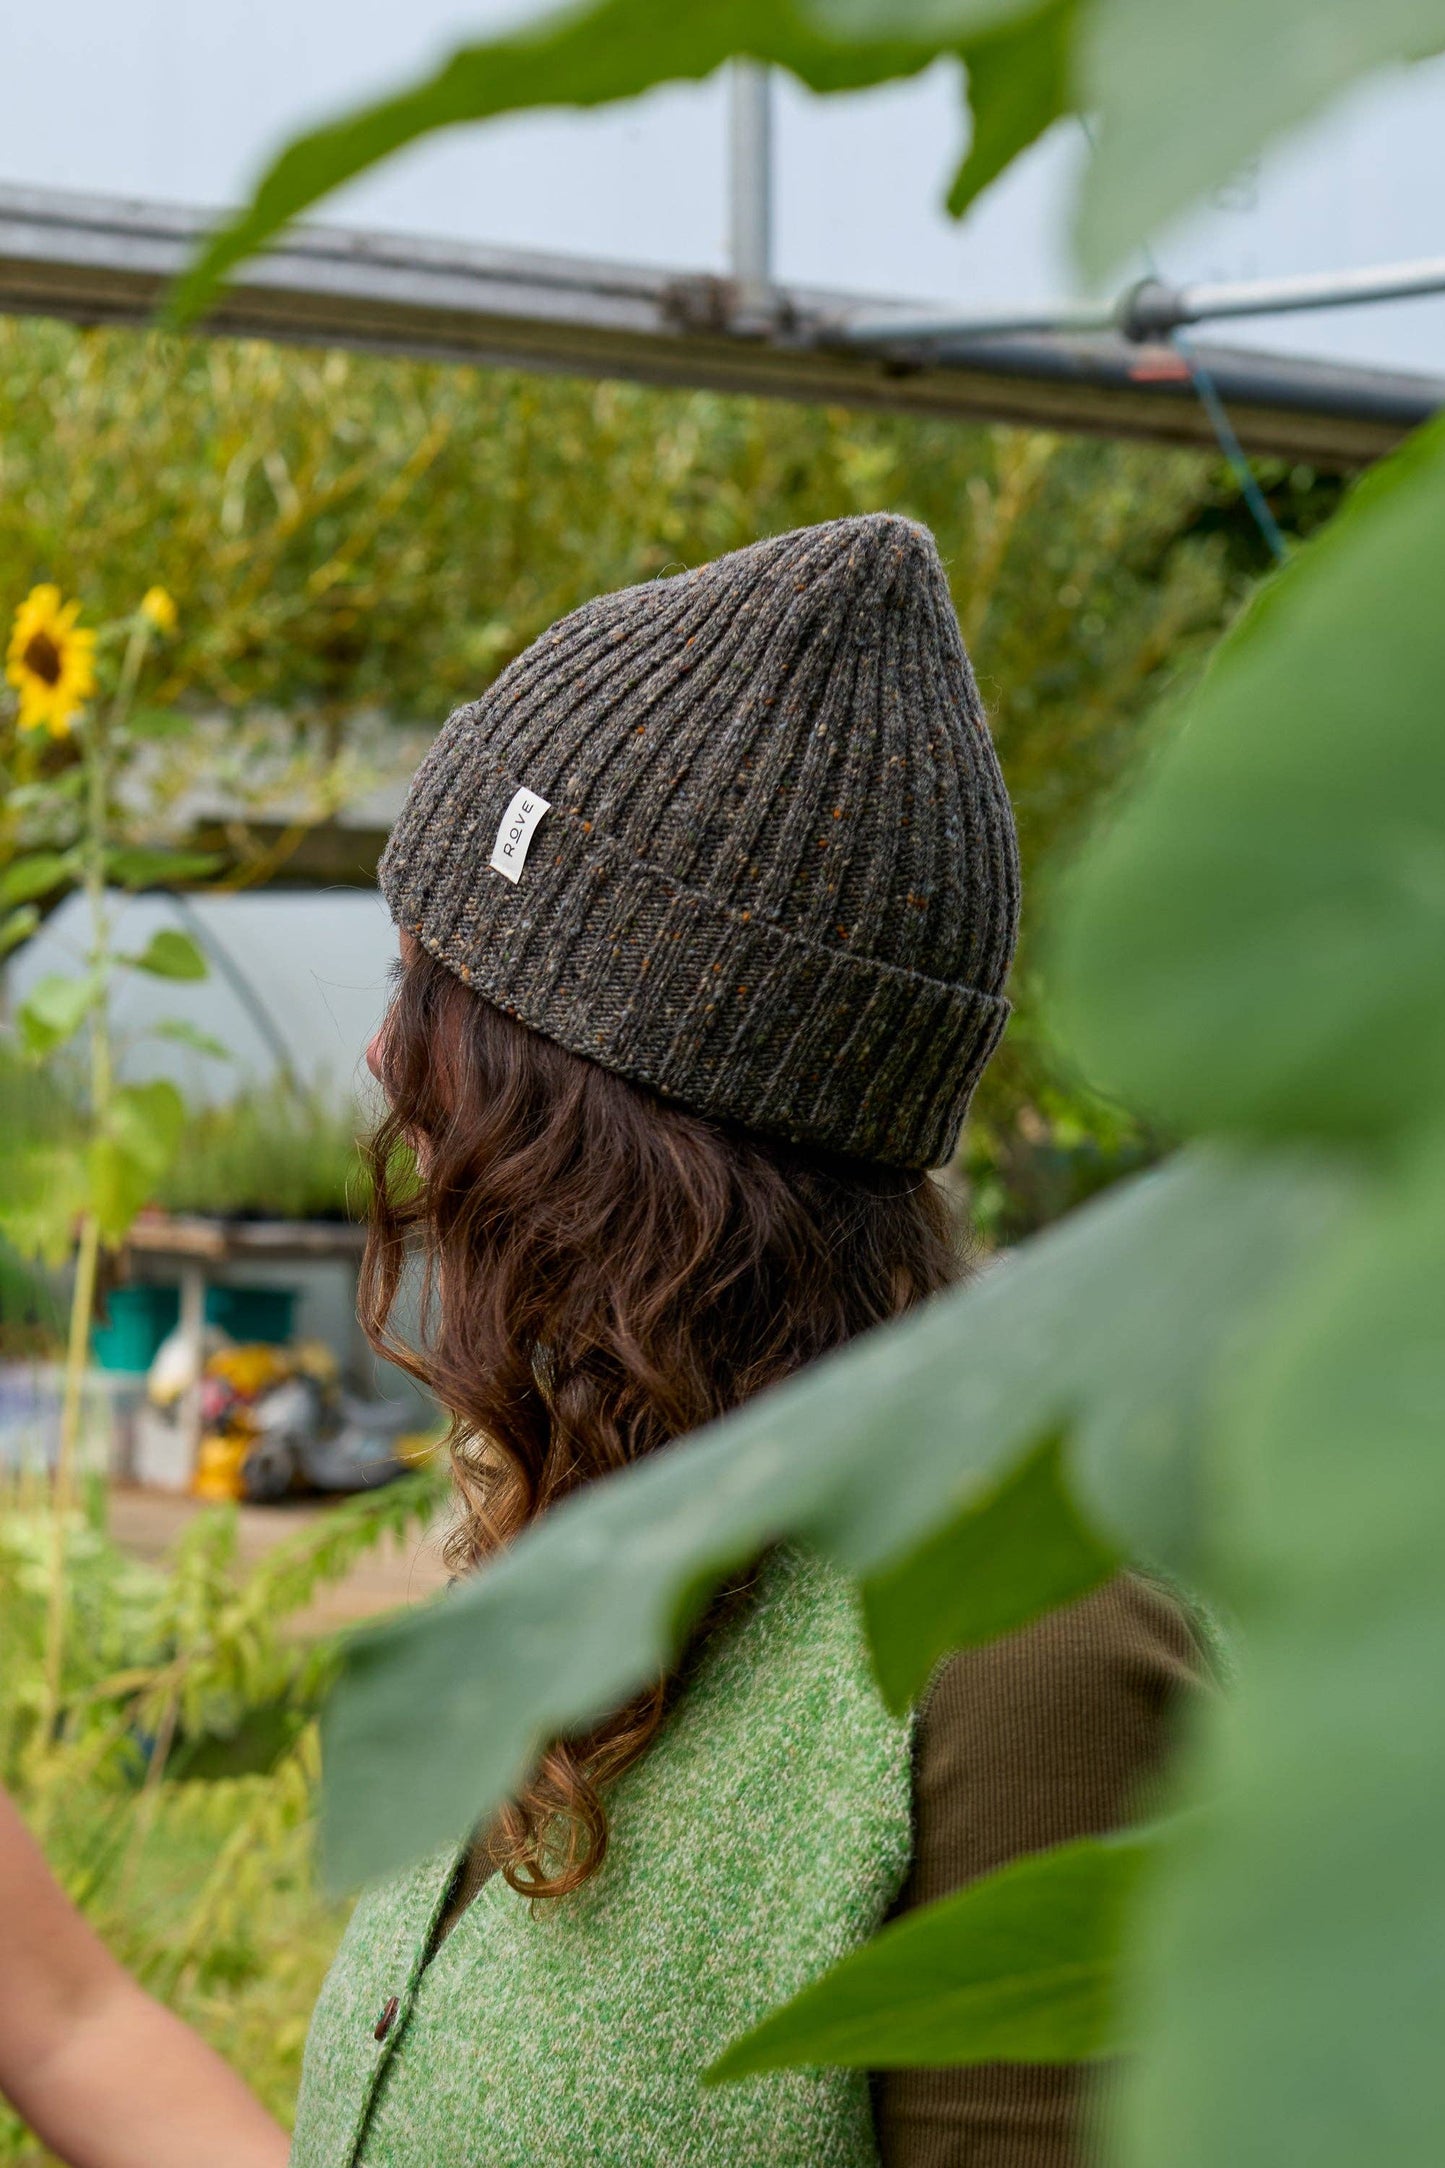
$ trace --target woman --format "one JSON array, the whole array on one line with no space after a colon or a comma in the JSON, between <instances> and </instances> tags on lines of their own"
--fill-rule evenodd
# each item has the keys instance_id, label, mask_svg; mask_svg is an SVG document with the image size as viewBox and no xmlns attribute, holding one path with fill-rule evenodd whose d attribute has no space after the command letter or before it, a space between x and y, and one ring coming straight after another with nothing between
<instances>
[{"instance_id":1,"label":"woman","mask_svg":"<svg viewBox=\"0 0 1445 2168\"><path fill-rule=\"evenodd\" d=\"M0 1790L0 2088L54 2153L77 2168L283 2168L286 2137L222 2060L173 2015L141 1991L71 1905L52 1878L12 1801Z\"/></svg>"},{"instance_id":2,"label":"woman","mask_svg":"<svg viewBox=\"0 0 1445 2168\"><path fill-rule=\"evenodd\" d=\"M375 1207L362 1310L374 1343L408 1361L453 1412L461 1562L479 1563L567 1494L679 1436L945 1285L957 1269L945 1199L925 1172L951 1155L970 1094L1002 1031L1019 896L1014 827L939 560L926 530L881 514L781 536L684 575L598 599L554 627L446 727L416 778L380 874L403 943L399 987L370 1058L391 1105L374 1151ZM715 1601L678 1670L583 1736L551 1743L522 1792L467 1847L363 1899L312 2023L293 2160L300 2168L560 2168L570 2163L766 2168L1040 2168L1077 2159L1084 2097L1078 2072L1029 2069L920 2073L787 2072L704 2092L698 2076L728 2039L870 1934L890 1911L935 1897L1017 1853L1121 1820L1157 1763L1189 1639L1169 1606L1129 1579L943 1671L910 1734L878 1702L848 1588L831 1569L781 1548ZM390 1323L410 1237L429 1268L419 1352L398 1348ZM419 1184L398 1182L399 1144L415 1146Z\"/></svg>"}]
</instances>

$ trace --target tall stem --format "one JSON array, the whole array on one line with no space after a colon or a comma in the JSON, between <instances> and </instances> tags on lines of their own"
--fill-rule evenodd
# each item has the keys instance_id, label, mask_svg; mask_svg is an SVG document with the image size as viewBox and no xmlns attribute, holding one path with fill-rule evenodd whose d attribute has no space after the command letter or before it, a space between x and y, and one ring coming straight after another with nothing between
<instances>
[{"instance_id":1,"label":"tall stem","mask_svg":"<svg viewBox=\"0 0 1445 2168\"><path fill-rule=\"evenodd\" d=\"M74 1492L74 1472L100 1244L99 1221L93 1209L82 1219L71 1306L59 1441L52 1504L52 1549L47 1621L44 1735L48 1741L55 1735L61 1708L67 1616L67 1539Z\"/></svg>"},{"instance_id":2,"label":"tall stem","mask_svg":"<svg viewBox=\"0 0 1445 2168\"><path fill-rule=\"evenodd\" d=\"M90 1130L93 1138L103 1135L109 1125L114 1082L109 1007L112 929L106 894L106 862L113 732L128 712L148 644L150 627L137 617L127 643L115 695L107 713L96 709L85 731L86 813L83 843L84 885L90 920L89 966L97 991L90 1017ZM72 1298L54 1487L51 1568L47 1615L44 1736L54 1738L62 1705L68 1609L67 1550L101 1238L100 1219L93 1201L81 1221Z\"/></svg>"}]
</instances>

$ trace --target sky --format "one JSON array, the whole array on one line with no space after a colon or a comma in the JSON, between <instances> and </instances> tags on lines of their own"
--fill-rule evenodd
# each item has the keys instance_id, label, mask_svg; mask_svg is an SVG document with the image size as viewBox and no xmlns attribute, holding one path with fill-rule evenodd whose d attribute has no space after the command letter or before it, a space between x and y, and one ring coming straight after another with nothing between
<instances>
[{"instance_id":1,"label":"sky","mask_svg":"<svg viewBox=\"0 0 1445 2168\"><path fill-rule=\"evenodd\" d=\"M21 10L7 29L0 181L206 206L235 202L269 153L294 130L410 77L457 45L539 8L503 0L240 0L70 0L64 8ZM966 306L1060 299L1078 291L1068 248L1069 201L1083 153L1075 123L1061 123L957 225L939 207L966 134L957 68L942 63L912 83L824 101L785 79L777 87L775 268L782 280ZM688 269L723 270L726 260L725 94L719 82L667 88L603 113L549 112L455 132L412 150L327 203L320 215L337 222ZM1445 253L1445 60L1366 84L1154 243L1159 267L1174 277L1251 277L1334 270ZM1433 372L1445 370L1445 298L1235 324L1214 336L1282 350Z\"/></svg>"}]
</instances>

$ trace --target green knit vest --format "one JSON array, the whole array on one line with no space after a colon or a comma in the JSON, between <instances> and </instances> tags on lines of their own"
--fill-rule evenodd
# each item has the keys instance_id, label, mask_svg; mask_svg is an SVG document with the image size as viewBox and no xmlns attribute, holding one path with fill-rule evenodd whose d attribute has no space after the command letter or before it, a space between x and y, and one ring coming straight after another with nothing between
<instances>
[{"instance_id":1,"label":"green knit vest","mask_svg":"<svg viewBox=\"0 0 1445 2168\"><path fill-rule=\"evenodd\" d=\"M704 2091L699 2076L724 2045L874 1932L904 1876L911 1842L908 1727L887 1715L872 1683L853 1596L841 1575L793 1551L770 1558L742 1612L714 1636L659 1739L610 1795L611 1842L604 1868L576 1894L533 1907L493 1876L428 1963L432 1932L452 1880L457 1855L438 1858L362 1898L319 1999L307 2046L291 2168L765 2168L876 2168L866 2074L839 2070L787 2071ZM373 2035L394 1997L397 2011L381 2043Z\"/></svg>"}]
</instances>

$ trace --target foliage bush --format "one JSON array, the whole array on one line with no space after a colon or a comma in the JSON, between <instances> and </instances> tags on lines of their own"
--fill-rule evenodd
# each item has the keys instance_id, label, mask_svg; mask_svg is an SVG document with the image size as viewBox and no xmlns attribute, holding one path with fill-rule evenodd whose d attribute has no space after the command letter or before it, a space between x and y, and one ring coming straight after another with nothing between
<instances>
[{"instance_id":1,"label":"foliage bush","mask_svg":"<svg viewBox=\"0 0 1445 2168\"><path fill-rule=\"evenodd\" d=\"M37 1477L0 1476L0 1773L43 1841L56 1872L117 1954L146 1986L195 2024L243 2074L281 2120L289 2120L309 2012L346 1914L318 1891L313 1866L314 1713L334 1660L332 1643L301 1640L290 1625L321 1587L336 1582L376 1543L417 1532L438 1509L439 1483L429 1471L335 1507L241 1572L234 1507L199 1513L162 1567L145 1566L124 1554L106 1533L104 1487L93 1484L65 1547L74 1626L67 1639L63 1731L52 1744L42 1736L46 1623L54 1550L48 1489ZM30 2168L49 2157L0 2104L0 2164Z\"/></svg>"},{"instance_id":2,"label":"foliage bush","mask_svg":"<svg viewBox=\"0 0 1445 2168\"><path fill-rule=\"evenodd\" d=\"M356 1142L359 1118L348 1097L333 1098L320 1089L300 1091L278 1082L247 1088L225 1103L194 1110L188 1120L176 1161L157 1187L154 1203L174 1212L284 1219L361 1218L366 1206L366 1178Z\"/></svg>"},{"instance_id":3,"label":"foliage bush","mask_svg":"<svg viewBox=\"0 0 1445 2168\"><path fill-rule=\"evenodd\" d=\"M167 1211L225 1217L357 1220L365 1214L368 1177L356 1143L360 1117L350 1101L276 1082L247 1088L225 1103L188 1108L174 1159L153 1184L151 1203ZM7 1147L0 1159L0 1217L23 1235L27 1218L20 1171L32 1154L77 1155L83 1147L85 1117L66 1062L52 1062L43 1072L18 1059L0 1043L0 1125ZM56 1355L64 1343L64 1310L59 1276L0 1238L0 1360Z\"/></svg>"}]
</instances>

